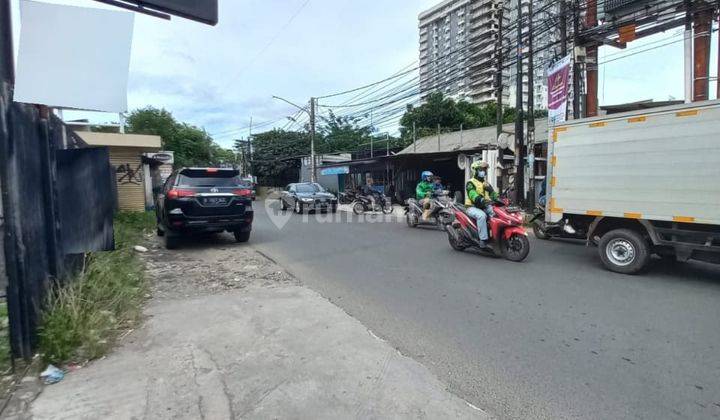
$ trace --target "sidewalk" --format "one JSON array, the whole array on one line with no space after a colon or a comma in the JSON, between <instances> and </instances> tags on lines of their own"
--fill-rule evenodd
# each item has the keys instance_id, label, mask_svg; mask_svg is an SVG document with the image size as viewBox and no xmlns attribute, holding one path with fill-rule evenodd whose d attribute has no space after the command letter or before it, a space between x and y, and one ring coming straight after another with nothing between
<instances>
[{"instance_id":1,"label":"sidewalk","mask_svg":"<svg viewBox=\"0 0 720 420\"><path fill-rule=\"evenodd\" d=\"M377 338L357 321L316 293L304 287L275 264L246 245L235 245L229 237L197 245L189 244L179 251L171 253L155 248L145 255L155 282L153 296L146 309L147 319L143 327L127 336L116 351L106 358L68 375L63 382L46 388L32 405L31 414L37 419L146 418L150 419L302 418L489 418L486 414L446 391L444 386L422 365L401 355L389 345Z\"/></svg>"}]
</instances>

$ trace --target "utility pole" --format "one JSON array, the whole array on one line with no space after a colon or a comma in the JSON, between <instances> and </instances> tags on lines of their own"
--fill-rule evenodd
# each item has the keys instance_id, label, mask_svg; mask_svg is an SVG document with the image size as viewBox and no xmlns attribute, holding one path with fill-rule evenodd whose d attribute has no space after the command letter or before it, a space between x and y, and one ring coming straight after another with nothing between
<instances>
[{"instance_id":1,"label":"utility pole","mask_svg":"<svg viewBox=\"0 0 720 420\"><path fill-rule=\"evenodd\" d=\"M573 119L579 119L581 115L580 110L580 75L581 75L579 62L577 62L578 58L579 38L580 17L579 10L580 8L578 0L574 0L573 7L573 51L574 49L573 58Z\"/></svg>"},{"instance_id":2,"label":"utility pole","mask_svg":"<svg viewBox=\"0 0 720 420\"><path fill-rule=\"evenodd\" d=\"M692 0L685 0L686 15L685 18L684 43L684 75L685 81L684 85L685 97L685 102L689 103L693 101L693 53L692 14Z\"/></svg>"},{"instance_id":3,"label":"utility pole","mask_svg":"<svg viewBox=\"0 0 720 420\"><path fill-rule=\"evenodd\" d=\"M522 54L523 56L522 31L523 27L522 22L522 0L517 0L517 59L516 82L516 106L517 114L515 124L515 165L516 169L515 178L515 202L519 204L524 198L524 180L525 176L524 165L525 150L524 143L524 123L523 100L523 65Z\"/></svg>"},{"instance_id":4,"label":"utility pole","mask_svg":"<svg viewBox=\"0 0 720 420\"><path fill-rule=\"evenodd\" d=\"M249 128L249 132L247 144L247 165L245 169L246 173L245 175L251 175L252 173L250 170L251 161L252 157L252 136L253 122L253 118L251 115L250 119Z\"/></svg>"},{"instance_id":5,"label":"utility pole","mask_svg":"<svg viewBox=\"0 0 720 420\"><path fill-rule=\"evenodd\" d=\"M534 28L533 1L528 1L528 88L527 105L528 109L527 118L527 137L528 151L523 154L523 159L527 158L530 182L529 183L529 209L534 208L534 193L535 189L534 170L534 159L530 159L530 155L534 155L535 124L534 115L534 56L534 45L533 47L534 38L533 34Z\"/></svg>"},{"instance_id":6,"label":"utility pole","mask_svg":"<svg viewBox=\"0 0 720 420\"><path fill-rule=\"evenodd\" d=\"M693 86L693 102L709 100L709 83L710 61L711 39L713 12L712 10L704 10L693 14L694 35L694 63Z\"/></svg>"},{"instance_id":7,"label":"utility pole","mask_svg":"<svg viewBox=\"0 0 720 420\"><path fill-rule=\"evenodd\" d=\"M568 53L567 46L567 5L566 0L560 0L560 10L559 25L560 37L561 57L566 57Z\"/></svg>"},{"instance_id":8,"label":"utility pole","mask_svg":"<svg viewBox=\"0 0 720 420\"><path fill-rule=\"evenodd\" d=\"M413 152L417 152L417 139L416 126L416 122L413 122Z\"/></svg>"},{"instance_id":9,"label":"utility pole","mask_svg":"<svg viewBox=\"0 0 720 420\"><path fill-rule=\"evenodd\" d=\"M496 93L496 98L497 102L496 111L497 138L499 138L503 131L504 114L503 99L504 82L503 79L503 47L504 27L503 22L504 6L504 2L502 2L498 14L498 34L496 42Z\"/></svg>"},{"instance_id":10,"label":"utility pole","mask_svg":"<svg viewBox=\"0 0 720 420\"><path fill-rule=\"evenodd\" d=\"M584 113L586 117L594 117L598 115L598 48L597 44L587 46L586 61L586 90L585 101L586 105ZM586 0L586 11L585 22L586 28L592 28L598 25L597 14L597 0Z\"/></svg>"},{"instance_id":11,"label":"utility pole","mask_svg":"<svg viewBox=\"0 0 720 420\"><path fill-rule=\"evenodd\" d=\"M567 11L567 0L560 0L560 17L559 26L560 36L561 58L565 58L568 54L567 41ZM568 114L568 110L566 106L565 117L567 121Z\"/></svg>"},{"instance_id":12,"label":"utility pole","mask_svg":"<svg viewBox=\"0 0 720 420\"><path fill-rule=\"evenodd\" d=\"M310 117L311 151L311 182L316 182L316 161L315 150L316 118L315 105L316 107L316 98L312 97L310 100Z\"/></svg>"}]
</instances>

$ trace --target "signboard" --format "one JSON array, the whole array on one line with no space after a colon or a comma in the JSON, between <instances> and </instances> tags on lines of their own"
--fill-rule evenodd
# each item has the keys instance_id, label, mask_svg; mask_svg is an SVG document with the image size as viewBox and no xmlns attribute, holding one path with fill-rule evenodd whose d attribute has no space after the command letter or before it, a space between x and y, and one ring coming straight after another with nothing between
<instances>
[{"instance_id":1,"label":"signboard","mask_svg":"<svg viewBox=\"0 0 720 420\"><path fill-rule=\"evenodd\" d=\"M350 170L349 166L343 166L339 167L327 168L321 170L321 175L334 175L349 174Z\"/></svg>"},{"instance_id":2,"label":"signboard","mask_svg":"<svg viewBox=\"0 0 720 420\"><path fill-rule=\"evenodd\" d=\"M144 156L151 159L161 162L163 164L174 165L174 151L159 151L161 152L149 153L145 153Z\"/></svg>"},{"instance_id":3,"label":"signboard","mask_svg":"<svg viewBox=\"0 0 720 420\"><path fill-rule=\"evenodd\" d=\"M15 101L56 107L109 112L123 112L127 110L127 87L134 18L132 13L121 11L68 6L29 1L21 1L21 27L14 97Z\"/></svg>"},{"instance_id":4,"label":"signboard","mask_svg":"<svg viewBox=\"0 0 720 420\"><path fill-rule=\"evenodd\" d=\"M567 56L551 66L548 70L548 109L549 125L552 126L565 122L567 114L567 107L569 92L569 83L571 67L571 57Z\"/></svg>"},{"instance_id":5,"label":"signboard","mask_svg":"<svg viewBox=\"0 0 720 420\"><path fill-rule=\"evenodd\" d=\"M218 21L218 0L119 0L125 3L136 5L140 8L150 9L212 25L216 25ZM117 3L117 1L97 0L109 4ZM142 12L142 10L137 11Z\"/></svg>"}]
</instances>

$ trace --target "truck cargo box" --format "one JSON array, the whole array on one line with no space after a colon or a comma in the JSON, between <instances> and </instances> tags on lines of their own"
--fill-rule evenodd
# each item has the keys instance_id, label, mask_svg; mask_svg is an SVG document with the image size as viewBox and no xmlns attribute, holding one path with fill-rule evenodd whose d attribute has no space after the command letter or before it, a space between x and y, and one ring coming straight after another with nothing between
<instances>
[{"instance_id":1,"label":"truck cargo box","mask_svg":"<svg viewBox=\"0 0 720 420\"><path fill-rule=\"evenodd\" d=\"M720 225L720 101L709 101L572 121L550 130L548 169L548 200L546 220L558 223L567 214Z\"/></svg>"}]
</instances>

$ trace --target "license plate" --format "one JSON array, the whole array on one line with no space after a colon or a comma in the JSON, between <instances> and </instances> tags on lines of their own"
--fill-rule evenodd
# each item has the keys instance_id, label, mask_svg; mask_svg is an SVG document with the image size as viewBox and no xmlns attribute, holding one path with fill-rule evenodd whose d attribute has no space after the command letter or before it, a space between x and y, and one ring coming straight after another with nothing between
<instances>
[{"instance_id":1,"label":"license plate","mask_svg":"<svg viewBox=\"0 0 720 420\"><path fill-rule=\"evenodd\" d=\"M204 199L204 203L205 205L214 206L226 205L227 203L227 198L223 197L210 197Z\"/></svg>"}]
</instances>

